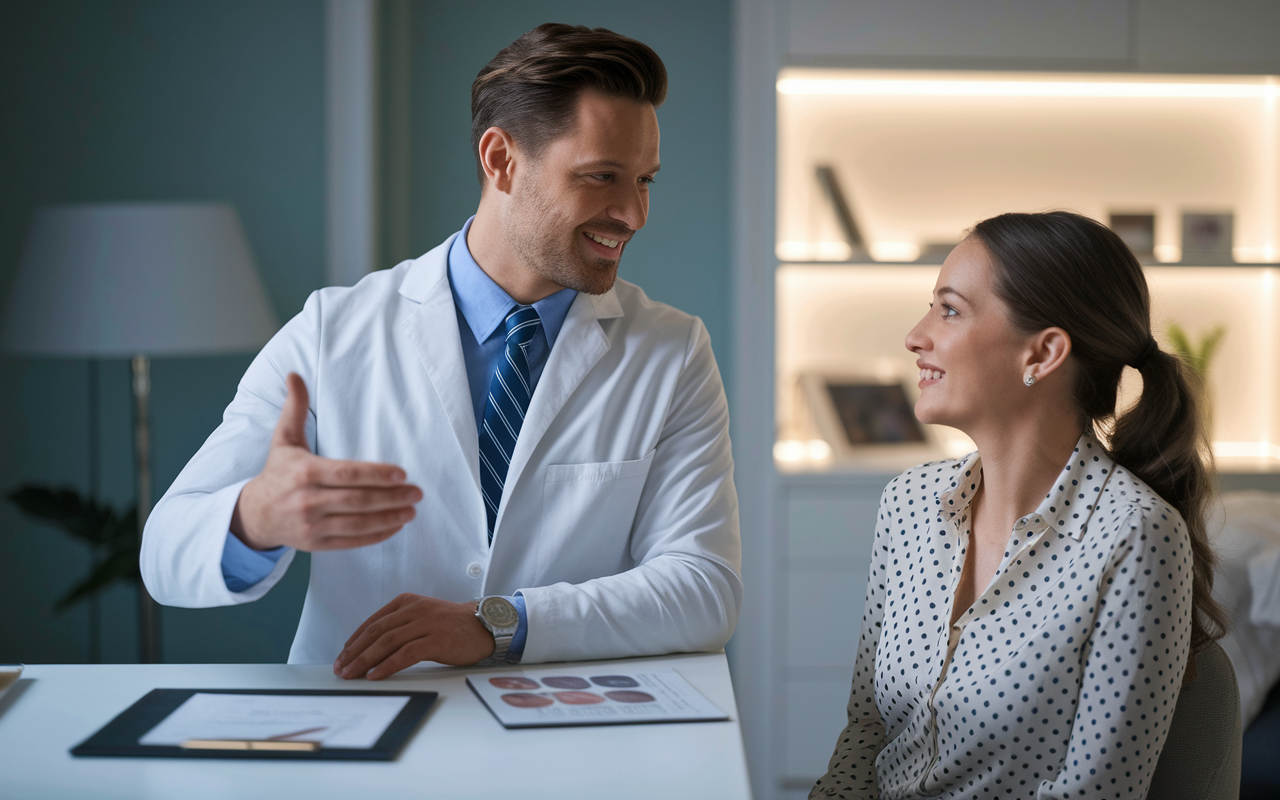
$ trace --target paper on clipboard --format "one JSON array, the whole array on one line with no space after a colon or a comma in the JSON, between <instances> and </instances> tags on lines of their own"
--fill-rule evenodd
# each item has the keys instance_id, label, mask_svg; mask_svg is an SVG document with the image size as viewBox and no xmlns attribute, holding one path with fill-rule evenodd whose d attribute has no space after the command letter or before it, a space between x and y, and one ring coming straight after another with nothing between
<instances>
[{"instance_id":1,"label":"paper on clipboard","mask_svg":"<svg viewBox=\"0 0 1280 800\"><path fill-rule=\"evenodd\" d=\"M335 696L203 693L198 691L138 740L138 744L153 746L179 746L186 740L242 740L319 741L324 748L371 749L409 701L410 696L352 695Z\"/></svg>"}]
</instances>

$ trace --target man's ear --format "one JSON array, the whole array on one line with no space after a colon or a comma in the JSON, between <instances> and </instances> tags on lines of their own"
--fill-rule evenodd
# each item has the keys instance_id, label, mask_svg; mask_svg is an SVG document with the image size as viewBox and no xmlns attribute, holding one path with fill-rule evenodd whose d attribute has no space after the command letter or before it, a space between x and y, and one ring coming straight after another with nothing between
<instances>
[{"instance_id":1,"label":"man's ear","mask_svg":"<svg viewBox=\"0 0 1280 800\"><path fill-rule=\"evenodd\" d=\"M1072 349L1071 337L1063 328L1051 327L1043 330L1033 336L1027 348L1024 367L1024 374L1032 374L1037 380L1041 380L1063 367Z\"/></svg>"},{"instance_id":2,"label":"man's ear","mask_svg":"<svg viewBox=\"0 0 1280 800\"><path fill-rule=\"evenodd\" d=\"M479 141L478 152L481 165L485 175L485 188L492 187L503 193L511 193L516 166L520 159L519 150L510 134L499 127L490 127L484 133Z\"/></svg>"}]
</instances>

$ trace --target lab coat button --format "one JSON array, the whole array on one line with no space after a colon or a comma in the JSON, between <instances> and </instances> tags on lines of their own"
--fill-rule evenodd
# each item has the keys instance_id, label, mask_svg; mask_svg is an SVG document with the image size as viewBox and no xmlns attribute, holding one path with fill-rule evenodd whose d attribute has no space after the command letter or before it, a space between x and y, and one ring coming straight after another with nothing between
<instances>
[{"instance_id":1,"label":"lab coat button","mask_svg":"<svg viewBox=\"0 0 1280 800\"><path fill-rule=\"evenodd\" d=\"M467 574L472 578L476 578L480 577L483 571L482 565L477 562L470 563L467 568Z\"/></svg>"}]
</instances>

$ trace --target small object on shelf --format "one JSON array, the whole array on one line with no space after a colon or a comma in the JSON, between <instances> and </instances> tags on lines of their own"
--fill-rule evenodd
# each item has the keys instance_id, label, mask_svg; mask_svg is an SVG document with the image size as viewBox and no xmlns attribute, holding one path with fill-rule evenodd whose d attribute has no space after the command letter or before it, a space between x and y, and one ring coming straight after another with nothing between
<instances>
[{"instance_id":1,"label":"small object on shelf","mask_svg":"<svg viewBox=\"0 0 1280 800\"><path fill-rule=\"evenodd\" d=\"M1185 212L1182 216L1182 263L1197 266L1222 265L1230 265L1234 263L1232 251L1233 241L1233 213L1215 213Z\"/></svg>"},{"instance_id":2,"label":"small object on shelf","mask_svg":"<svg viewBox=\"0 0 1280 800\"><path fill-rule=\"evenodd\" d=\"M852 252L849 260L858 260L866 257L866 245L849 204L832 167L828 165L817 165L816 170L817 177L831 203L846 240Z\"/></svg>"},{"instance_id":3,"label":"small object on shelf","mask_svg":"<svg viewBox=\"0 0 1280 800\"><path fill-rule=\"evenodd\" d=\"M926 441L922 427L916 418L903 386L899 383L879 384L871 383L828 382L826 388L839 418L845 437L851 445L922 443Z\"/></svg>"},{"instance_id":4,"label":"small object on shelf","mask_svg":"<svg viewBox=\"0 0 1280 800\"><path fill-rule=\"evenodd\" d=\"M1109 218L1109 226L1124 242L1138 258L1153 257L1155 244L1155 215L1150 213L1110 213Z\"/></svg>"},{"instance_id":5,"label":"small object on shelf","mask_svg":"<svg viewBox=\"0 0 1280 800\"><path fill-rule=\"evenodd\" d=\"M958 244L957 242L930 242L923 245L917 261L928 264L944 262L946 258L950 253Z\"/></svg>"}]
</instances>

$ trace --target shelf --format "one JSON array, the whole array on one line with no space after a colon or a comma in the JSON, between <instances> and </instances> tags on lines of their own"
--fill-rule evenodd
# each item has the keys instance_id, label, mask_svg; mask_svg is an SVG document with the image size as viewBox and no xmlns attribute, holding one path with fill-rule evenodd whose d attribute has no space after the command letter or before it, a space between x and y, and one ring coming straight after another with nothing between
<instances>
[{"instance_id":1,"label":"shelf","mask_svg":"<svg viewBox=\"0 0 1280 800\"><path fill-rule=\"evenodd\" d=\"M976 221L1005 211L1067 208L1106 221L1110 212L1155 214L1155 251L1166 256L1162 261L1180 261L1182 212L1234 212L1234 261L1243 263L1280 261L1280 123L1277 119L1280 83L1272 76L1211 76L1111 74L891 71L788 68L781 71L778 83L778 195L777 248L779 261L847 261L849 249L833 208L814 172L819 164L834 168L867 246L878 260L914 260L914 252L931 242L954 242Z\"/></svg>"},{"instance_id":2,"label":"shelf","mask_svg":"<svg viewBox=\"0 0 1280 800\"><path fill-rule=\"evenodd\" d=\"M945 249L978 220L1004 211L1067 208L1106 221L1111 213L1147 213L1155 216L1154 254L1142 258L1152 296L1153 333L1166 351L1168 323L1176 322L1195 339L1218 324L1228 330L1209 372L1214 441L1223 475L1266 476L1280 472L1280 288L1280 92L1280 81L1270 76L952 72L785 68L778 79L778 182L775 286L777 470L782 475L895 473L920 461L958 456L973 446L959 431L925 425L928 454L859 451L834 438L812 387L831 377L901 385L909 403L917 397L915 357L903 347L906 334L925 312ZM1232 213L1232 245L1210 257L1182 257L1182 213ZM872 261L853 255L835 206L816 170L820 164L833 169ZM1118 407L1129 405L1140 393L1141 377L1126 369Z\"/></svg>"},{"instance_id":3,"label":"shelf","mask_svg":"<svg viewBox=\"0 0 1280 800\"><path fill-rule=\"evenodd\" d=\"M798 457L778 459L780 471L897 471L929 459L957 457L973 447L961 433L938 426L924 426L934 447L895 457L890 446L848 463L826 458L821 445L807 445L821 438L800 380L807 375L847 376L902 384L911 403L917 396L915 356L904 348L905 335L926 310L938 267L914 265L782 265L776 271L777 397L779 440L805 443L804 448L783 444L778 453ZM1212 440L1223 464L1240 473L1280 471L1280 301L1280 269L1272 267L1157 267L1145 268L1151 293L1154 331L1163 349L1171 349L1165 333L1169 322L1176 321L1195 337L1219 324L1228 330L1210 368L1209 395L1214 404ZM1126 369L1118 407L1125 408L1140 393L1140 376Z\"/></svg>"}]
</instances>

